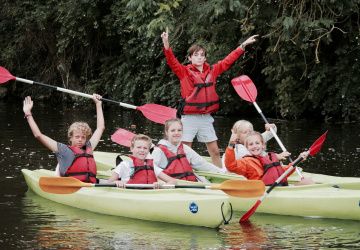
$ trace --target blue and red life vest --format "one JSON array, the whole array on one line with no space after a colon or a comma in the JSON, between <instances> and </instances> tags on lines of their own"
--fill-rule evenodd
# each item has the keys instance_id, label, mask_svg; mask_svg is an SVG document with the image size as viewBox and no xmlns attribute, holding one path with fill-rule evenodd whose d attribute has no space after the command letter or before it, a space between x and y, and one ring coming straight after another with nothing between
<instances>
[{"instance_id":1,"label":"blue and red life vest","mask_svg":"<svg viewBox=\"0 0 360 250\"><path fill-rule=\"evenodd\" d=\"M158 181L157 180L154 170L153 164L153 160L149 159L141 160L135 157L131 156L129 156L132 160L134 169L134 173L131 175L130 180L126 183L133 184L151 184Z\"/></svg>"},{"instance_id":2,"label":"blue and red life vest","mask_svg":"<svg viewBox=\"0 0 360 250\"><path fill-rule=\"evenodd\" d=\"M172 153L165 145L158 145L158 146L164 153L167 159L168 163L163 172L164 173L174 178L184 180L196 182L198 180L197 179L189 162L186 157L183 146L182 142L178 148L176 154Z\"/></svg>"},{"instance_id":3,"label":"blue and red life vest","mask_svg":"<svg viewBox=\"0 0 360 250\"><path fill-rule=\"evenodd\" d=\"M95 160L94 161L92 149L90 146L86 146L85 150L72 146L68 146L72 151L73 152L75 157L72 163L68 168L66 171L64 176L70 176L80 180L81 181L91 183L96 183L97 181L96 177L97 171Z\"/></svg>"},{"instance_id":4,"label":"blue and red life vest","mask_svg":"<svg viewBox=\"0 0 360 250\"><path fill-rule=\"evenodd\" d=\"M205 81L201 78L199 74L190 70L189 71L193 79L194 84L194 88L192 92L189 96L185 98L182 109L181 114L208 114L216 112L219 108L219 97L216 92L215 83L212 78L212 68L206 77Z\"/></svg>"}]
</instances>

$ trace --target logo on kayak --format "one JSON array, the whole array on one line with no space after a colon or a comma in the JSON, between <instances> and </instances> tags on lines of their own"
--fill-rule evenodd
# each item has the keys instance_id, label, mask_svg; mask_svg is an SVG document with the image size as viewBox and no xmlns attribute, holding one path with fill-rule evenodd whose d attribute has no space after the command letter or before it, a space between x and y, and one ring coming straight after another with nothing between
<instances>
[{"instance_id":1,"label":"logo on kayak","mask_svg":"<svg viewBox=\"0 0 360 250\"><path fill-rule=\"evenodd\" d=\"M191 202L189 206L189 210L193 213L197 213L198 211L198 206L195 202Z\"/></svg>"}]
</instances>

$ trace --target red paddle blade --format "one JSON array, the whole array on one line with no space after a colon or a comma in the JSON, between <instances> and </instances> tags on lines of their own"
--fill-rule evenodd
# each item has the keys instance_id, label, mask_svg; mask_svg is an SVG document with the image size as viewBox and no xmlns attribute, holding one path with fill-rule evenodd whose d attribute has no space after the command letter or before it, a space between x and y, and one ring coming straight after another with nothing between
<instances>
[{"instance_id":1,"label":"red paddle blade","mask_svg":"<svg viewBox=\"0 0 360 250\"><path fill-rule=\"evenodd\" d=\"M247 101L250 102L255 102L256 100L257 94L257 90L255 85L251 79L246 75L242 75L240 76L235 78L231 80L231 82L237 93L242 99Z\"/></svg>"},{"instance_id":2,"label":"red paddle blade","mask_svg":"<svg viewBox=\"0 0 360 250\"><path fill-rule=\"evenodd\" d=\"M14 80L17 78L12 75L11 74L8 70L3 67L0 66L0 84L8 82L10 80Z\"/></svg>"},{"instance_id":3,"label":"red paddle blade","mask_svg":"<svg viewBox=\"0 0 360 250\"><path fill-rule=\"evenodd\" d=\"M126 147L130 147L131 145L131 141L135 135L135 134L131 132L124 129L120 128L113 134L112 133L111 140L116 143L117 143Z\"/></svg>"},{"instance_id":4,"label":"red paddle blade","mask_svg":"<svg viewBox=\"0 0 360 250\"><path fill-rule=\"evenodd\" d=\"M320 151L323 144L326 138L328 131L327 131L319 137L311 146L309 149L309 154L312 156L319 152Z\"/></svg>"},{"instance_id":5,"label":"red paddle blade","mask_svg":"<svg viewBox=\"0 0 360 250\"><path fill-rule=\"evenodd\" d=\"M261 203L261 200L257 200L257 201L250 210L249 210L240 218L239 223L248 221L248 220L252 215L253 214L254 214L257 208Z\"/></svg>"},{"instance_id":6,"label":"red paddle blade","mask_svg":"<svg viewBox=\"0 0 360 250\"><path fill-rule=\"evenodd\" d=\"M172 108L156 104L145 104L145 105L137 107L138 110L142 112L145 117L150 120L157 123L164 124L166 120L176 118L176 114L177 110Z\"/></svg>"}]
</instances>

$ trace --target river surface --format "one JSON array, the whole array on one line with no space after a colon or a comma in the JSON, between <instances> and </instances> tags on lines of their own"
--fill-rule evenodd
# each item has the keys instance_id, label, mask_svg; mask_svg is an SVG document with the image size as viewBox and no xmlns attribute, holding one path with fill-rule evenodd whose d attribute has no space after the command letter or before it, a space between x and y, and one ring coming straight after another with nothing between
<instances>
[{"instance_id":1,"label":"river surface","mask_svg":"<svg viewBox=\"0 0 360 250\"><path fill-rule=\"evenodd\" d=\"M0 161L1 165L0 198L0 243L1 249L360 249L360 221L323 219L257 214L251 217L251 223L244 225L237 223L242 213L235 213L230 224L221 226L218 230L144 221L100 215L51 202L27 191L27 187L21 172L21 168L34 169L42 168L53 169L56 164L55 156L34 139L23 115L21 100L9 102L0 101ZM270 120L277 124L279 136L286 147L294 156L310 146L324 131L329 130L328 137L321 152L301 165L305 171L340 176L349 176L360 177L359 157L360 153L360 139L359 124L338 124L332 125L308 121L291 122L279 120ZM89 121L91 128L95 127L95 110L75 105L71 107L49 107L46 103L36 102L33 113L36 120L43 133L59 141L66 142L66 130L73 121L80 120ZM147 134L158 140L162 137L162 126L146 120L139 111L129 111L113 106L105 108L106 130L97 150L112 152L128 153L127 149L112 142L109 137L119 128L131 129L135 132ZM230 129L234 121L246 118L240 116L231 118L215 117L215 125L219 139L219 146L224 149L230 134ZM263 122L256 118L247 118L252 121L256 130L263 130ZM201 154L206 155L205 146L195 143L196 150ZM275 141L269 143L268 149L280 151Z\"/></svg>"}]
</instances>

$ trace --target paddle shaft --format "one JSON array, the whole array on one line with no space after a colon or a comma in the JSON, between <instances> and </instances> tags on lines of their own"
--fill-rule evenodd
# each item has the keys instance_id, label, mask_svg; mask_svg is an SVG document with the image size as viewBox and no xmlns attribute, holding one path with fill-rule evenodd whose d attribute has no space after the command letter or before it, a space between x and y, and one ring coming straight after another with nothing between
<instances>
[{"instance_id":1,"label":"paddle shaft","mask_svg":"<svg viewBox=\"0 0 360 250\"><path fill-rule=\"evenodd\" d=\"M200 189L211 189L212 187L213 186L197 185L183 185L167 184L164 184L160 185L160 188L167 188L172 189L177 188L181 188ZM126 189L131 188L154 188L154 184L125 184ZM100 187L116 187L116 184L114 183L110 183L112 184L106 183L102 184L98 183L100 184L95 184L87 185L85 186Z\"/></svg>"},{"instance_id":2,"label":"paddle shaft","mask_svg":"<svg viewBox=\"0 0 360 250\"><path fill-rule=\"evenodd\" d=\"M299 163L304 159L301 157L299 157L299 158L295 160L287 170L279 177L278 178L267 190L265 193L268 194L282 181L285 177L289 175L289 174L294 168Z\"/></svg>"},{"instance_id":3,"label":"paddle shaft","mask_svg":"<svg viewBox=\"0 0 360 250\"><path fill-rule=\"evenodd\" d=\"M269 194L282 180L284 178L292 171L297 164L303 160L303 159L304 158L300 157L295 161L294 161L290 167L271 185L265 192L260 199L258 199L254 205L240 218L239 223L246 221L253 215L262 202Z\"/></svg>"},{"instance_id":4,"label":"paddle shaft","mask_svg":"<svg viewBox=\"0 0 360 250\"><path fill-rule=\"evenodd\" d=\"M161 187L166 188L182 188L199 189L211 189L211 186L197 185L181 185L175 184L177 185L173 184L164 184L162 185L161 186Z\"/></svg>"},{"instance_id":5,"label":"paddle shaft","mask_svg":"<svg viewBox=\"0 0 360 250\"><path fill-rule=\"evenodd\" d=\"M93 96L89 94L84 93L68 89L54 86L38 82L29 80L22 78L16 77L16 80L22 82L30 84L33 84L49 88L65 93L71 94L84 97L86 98L90 98L90 100ZM101 98L102 101L104 101L120 105L120 106L132 109L137 109L137 106L124 103L108 99L104 98Z\"/></svg>"},{"instance_id":6,"label":"paddle shaft","mask_svg":"<svg viewBox=\"0 0 360 250\"><path fill-rule=\"evenodd\" d=\"M287 151L287 150L281 141L277 134L273 129L274 128L270 127L270 131L274 137L281 148L283 152ZM262 111L258 105L257 104L255 100L253 103L257 111L265 122L265 123L269 124L269 122L262 112ZM303 176L298 168L295 168L295 169L297 173L300 177L302 179L305 177ZM292 163L292 159L289 155L289 159Z\"/></svg>"}]
</instances>

